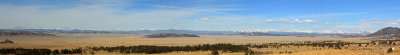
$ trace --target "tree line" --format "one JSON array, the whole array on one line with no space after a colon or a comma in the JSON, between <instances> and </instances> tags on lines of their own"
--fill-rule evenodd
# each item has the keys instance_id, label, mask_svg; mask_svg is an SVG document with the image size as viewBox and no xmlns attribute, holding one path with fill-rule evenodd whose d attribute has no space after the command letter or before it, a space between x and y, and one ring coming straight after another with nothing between
<instances>
[{"instance_id":1,"label":"tree line","mask_svg":"<svg viewBox=\"0 0 400 55\"><path fill-rule=\"evenodd\" d=\"M43 49L45 48L41 49L32 48L34 49L17 48L3 48L1 49L0 50L0 54L6 55L7 54L23 55L43 55L58 54L80 54L84 51L80 48L74 49L67 49L57 50Z\"/></svg>"},{"instance_id":2,"label":"tree line","mask_svg":"<svg viewBox=\"0 0 400 55\"><path fill-rule=\"evenodd\" d=\"M232 52L246 52L250 49L242 45L238 45L228 44L220 43L222 44L206 44L200 45L188 46L190 45L184 46L157 46L147 45L129 46L125 46L107 47L92 47L90 48L94 51L98 51L101 50L111 52L117 52L129 54L130 53L144 53L149 54L164 53L178 51L215 51Z\"/></svg>"}]
</instances>

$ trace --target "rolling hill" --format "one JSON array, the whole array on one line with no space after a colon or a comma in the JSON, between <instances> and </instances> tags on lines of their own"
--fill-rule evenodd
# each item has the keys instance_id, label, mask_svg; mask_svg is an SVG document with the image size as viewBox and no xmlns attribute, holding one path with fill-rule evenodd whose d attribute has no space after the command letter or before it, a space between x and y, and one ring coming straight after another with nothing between
<instances>
[{"instance_id":1,"label":"rolling hill","mask_svg":"<svg viewBox=\"0 0 400 55\"><path fill-rule=\"evenodd\" d=\"M367 37L375 37L379 36L384 37L396 37L400 36L400 28L394 27L388 27L384 28L374 33L367 35Z\"/></svg>"}]
</instances>

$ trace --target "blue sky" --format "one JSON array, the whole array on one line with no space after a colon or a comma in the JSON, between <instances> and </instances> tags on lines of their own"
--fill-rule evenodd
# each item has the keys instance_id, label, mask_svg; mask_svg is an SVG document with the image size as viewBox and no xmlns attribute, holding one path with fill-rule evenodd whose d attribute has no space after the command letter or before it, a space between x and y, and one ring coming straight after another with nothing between
<instances>
[{"instance_id":1,"label":"blue sky","mask_svg":"<svg viewBox=\"0 0 400 55\"><path fill-rule=\"evenodd\" d=\"M56 29L72 28L96 30L144 30L175 29L192 30L215 31L279 31L302 32L313 32L336 33L370 32L373 32L385 27L400 27L400 0L0 0L0 28L14 28L18 27L27 28L47 28Z\"/></svg>"}]
</instances>

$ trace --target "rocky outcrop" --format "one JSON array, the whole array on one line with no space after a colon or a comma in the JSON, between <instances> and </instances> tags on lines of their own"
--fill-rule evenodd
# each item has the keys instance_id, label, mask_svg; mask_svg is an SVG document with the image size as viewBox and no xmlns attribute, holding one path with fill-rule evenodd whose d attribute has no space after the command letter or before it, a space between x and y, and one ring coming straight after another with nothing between
<instances>
[{"instance_id":1,"label":"rocky outcrop","mask_svg":"<svg viewBox=\"0 0 400 55\"><path fill-rule=\"evenodd\" d=\"M200 36L188 34L182 34L168 33L159 33L161 34L156 34L146 35L143 37L152 38L171 38L184 37L200 37Z\"/></svg>"}]
</instances>

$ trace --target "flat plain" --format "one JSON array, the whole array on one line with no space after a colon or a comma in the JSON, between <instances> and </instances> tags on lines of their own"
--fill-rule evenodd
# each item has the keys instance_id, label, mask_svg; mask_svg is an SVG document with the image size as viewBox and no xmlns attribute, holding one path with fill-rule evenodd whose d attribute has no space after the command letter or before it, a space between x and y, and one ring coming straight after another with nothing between
<instances>
[{"instance_id":1,"label":"flat plain","mask_svg":"<svg viewBox=\"0 0 400 55\"><path fill-rule=\"evenodd\" d=\"M0 40L9 39L15 42L12 44L0 44L0 48L16 48L20 47L25 48L37 48L60 49L68 49L84 47L93 46L99 47L100 46L128 46L145 45L168 46L180 46L191 45L208 44L227 43L240 45L249 44L277 43L289 43L305 41L317 41L338 40L347 42L362 43L370 43L369 38L361 37L352 38L332 37L306 37L284 36L253 36L231 35L199 35L202 37L193 37L171 38L144 38L143 35L125 34L57 34L57 36L1 36ZM386 53L386 50L391 47L394 47L395 49L399 49L399 47L395 45L375 45L369 44L371 45L365 45L361 46L355 45L351 45L343 47L345 49L334 49L323 47L309 47L305 46L300 47L290 46L285 46L278 49L276 48L252 48L250 49L256 52L260 52L256 55L395 55L400 54L400 51L395 51L392 53ZM150 55L207 55L212 52L206 51L194 51L192 52L173 52L157 54L147 54ZM245 53L235 52L221 52L220 55L242 55ZM120 54L121 53L104 52L99 51L96 55ZM133 54L123 54L126 55L143 55L140 53L135 53Z\"/></svg>"}]
</instances>

